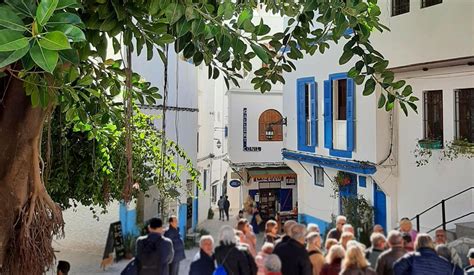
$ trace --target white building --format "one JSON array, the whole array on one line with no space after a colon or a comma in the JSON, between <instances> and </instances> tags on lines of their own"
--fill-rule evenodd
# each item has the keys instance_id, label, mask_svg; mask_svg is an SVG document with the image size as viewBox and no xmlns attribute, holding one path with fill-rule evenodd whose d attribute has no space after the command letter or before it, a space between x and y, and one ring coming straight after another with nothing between
<instances>
[{"instance_id":1,"label":"white building","mask_svg":"<svg viewBox=\"0 0 474 275\"><path fill-rule=\"evenodd\" d=\"M462 137L474 142L474 76L474 2L466 0L458 1L427 1L422 0L388 1L379 1L382 23L393 30L374 37L372 45L389 59L397 79L404 79L413 86L414 95L418 97L418 114L411 112L407 118L397 107L390 112L376 108L380 90L368 97L362 95L363 86L358 86L346 75L354 62L342 66L338 64L343 44L335 45L323 55L308 56L296 63L297 71L285 75L286 84L283 88L283 115L288 119L283 154L285 161L298 175L298 208L300 221L318 223L323 233L332 216L341 213L340 200L333 197L332 181L339 171L346 173L349 183L341 192L341 196L363 195L375 208L375 223L382 224L386 229L396 227L399 219L403 217L413 217L431 206L456 193L473 186L474 180L474 160L462 158L451 161L438 161L439 150L433 150L433 158L429 164L420 168L416 166L413 152L419 139L440 138L444 142ZM474 200L472 189L446 202L446 222L473 211ZM419 217L420 231L427 231L442 224L441 204ZM392 17L392 12L402 12L406 8L409 4L409 12ZM455 222L474 220L471 215ZM461 106L455 98L462 92ZM454 228L454 223L448 223L447 228ZM439 105L433 101L440 97Z\"/></svg>"},{"instance_id":2,"label":"white building","mask_svg":"<svg viewBox=\"0 0 474 275\"><path fill-rule=\"evenodd\" d=\"M224 91L225 86L222 79L213 80L208 78L207 69L203 64L198 67L198 104L199 108L197 142L198 144L197 151L197 166L201 174L201 188L196 190L197 194L195 203L198 209L197 224L204 222L207 218L209 209L217 207L217 201L219 197L225 194L228 182L227 177L228 164L224 161L227 157L227 143L228 137L227 118L227 98Z\"/></svg>"},{"instance_id":3,"label":"white building","mask_svg":"<svg viewBox=\"0 0 474 275\"><path fill-rule=\"evenodd\" d=\"M197 73L195 66L182 59L170 47L168 62L168 96L166 104L166 137L177 143L186 153L187 157L191 159L195 167L197 163L197 143L195 138L197 134L198 110ZM178 219L181 235L185 237L185 232L192 227L194 222L197 218L197 212L193 203L193 192L195 185L184 170L181 176L182 184L179 188L181 195L176 201L172 201L169 205L161 205L159 191L156 187L151 189L147 194L149 196L144 199L143 210L139 209L138 211L143 211L142 215L145 221L152 217L159 215L161 206L167 208L164 212L170 215L176 215ZM137 72L153 85L159 88L163 96L164 74L164 65L156 52L155 55L151 61L146 61L146 56L143 55L133 58L133 70ZM145 114L160 115L160 119L155 120L155 125L158 129L162 129L163 105L163 99L161 99L153 106L148 105L140 107ZM184 160L178 159L178 164L184 164Z\"/></svg>"}]
</instances>

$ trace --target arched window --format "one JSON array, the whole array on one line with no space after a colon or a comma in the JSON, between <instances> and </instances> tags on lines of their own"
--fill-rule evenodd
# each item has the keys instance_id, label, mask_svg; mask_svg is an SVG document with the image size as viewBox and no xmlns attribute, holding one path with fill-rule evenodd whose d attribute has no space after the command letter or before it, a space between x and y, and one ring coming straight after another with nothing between
<instances>
[{"instance_id":1,"label":"arched window","mask_svg":"<svg viewBox=\"0 0 474 275\"><path fill-rule=\"evenodd\" d=\"M259 141L283 141L282 116L278 111L273 109L270 109L265 111L260 115L259 120ZM274 134L269 135L269 132Z\"/></svg>"}]
</instances>

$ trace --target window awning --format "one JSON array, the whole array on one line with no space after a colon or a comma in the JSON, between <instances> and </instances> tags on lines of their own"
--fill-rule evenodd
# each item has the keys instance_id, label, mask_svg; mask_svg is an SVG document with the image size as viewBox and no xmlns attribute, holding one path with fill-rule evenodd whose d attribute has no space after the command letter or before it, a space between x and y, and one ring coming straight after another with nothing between
<instances>
[{"instance_id":1,"label":"window awning","mask_svg":"<svg viewBox=\"0 0 474 275\"><path fill-rule=\"evenodd\" d=\"M376 166L373 165L366 162L361 162L348 160L344 160L331 158L305 153L284 149L282 153L284 159L299 161L309 163L315 165L332 168L343 171L350 172L367 175L373 175L377 170Z\"/></svg>"}]
</instances>

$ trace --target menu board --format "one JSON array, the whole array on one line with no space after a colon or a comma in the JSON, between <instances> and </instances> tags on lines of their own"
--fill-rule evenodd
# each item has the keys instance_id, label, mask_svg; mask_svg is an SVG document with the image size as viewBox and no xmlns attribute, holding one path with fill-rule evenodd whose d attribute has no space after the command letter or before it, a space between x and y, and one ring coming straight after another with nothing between
<instances>
[{"instance_id":1,"label":"menu board","mask_svg":"<svg viewBox=\"0 0 474 275\"><path fill-rule=\"evenodd\" d=\"M118 261L124 258L125 254L124 240L123 238L121 222L115 222L110 224L109 230L108 234L105 248L103 258L104 259L108 258L113 251L115 250L115 261Z\"/></svg>"}]
</instances>

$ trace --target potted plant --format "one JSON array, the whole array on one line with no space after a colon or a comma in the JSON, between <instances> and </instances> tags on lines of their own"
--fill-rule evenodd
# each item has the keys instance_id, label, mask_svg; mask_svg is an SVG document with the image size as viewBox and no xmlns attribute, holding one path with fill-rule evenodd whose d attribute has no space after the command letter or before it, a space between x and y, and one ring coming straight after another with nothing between
<instances>
[{"instance_id":1,"label":"potted plant","mask_svg":"<svg viewBox=\"0 0 474 275\"><path fill-rule=\"evenodd\" d=\"M135 252L135 248L137 237L131 234L124 236L124 247L125 253L124 257L127 259L132 259L134 256Z\"/></svg>"},{"instance_id":2,"label":"potted plant","mask_svg":"<svg viewBox=\"0 0 474 275\"><path fill-rule=\"evenodd\" d=\"M472 143L468 141L465 139L457 139L452 142L453 147L454 147L461 153L474 153L474 143Z\"/></svg>"},{"instance_id":3,"label":"potted plant","mask_svg":"<svg viewBox=\"0 0 474 275\"><path fill-rule=\"evenodd\" d=\"M442 149L443 145L443 143L441 139L422 139L418 141L419 146L424 149Z\"/></svg>"},{"instance_id":4,"label":"potted plant","mask_svg":"<svg viewBox=\"0 0 474 275\"><path fill-rule=\"evenodd\" d=\"M350 176L348 174L341 171L339 171L336 176L335 179L335 180L339 186L345 186L350 184L351 182Z\"/></svg>"}]
</instances>

